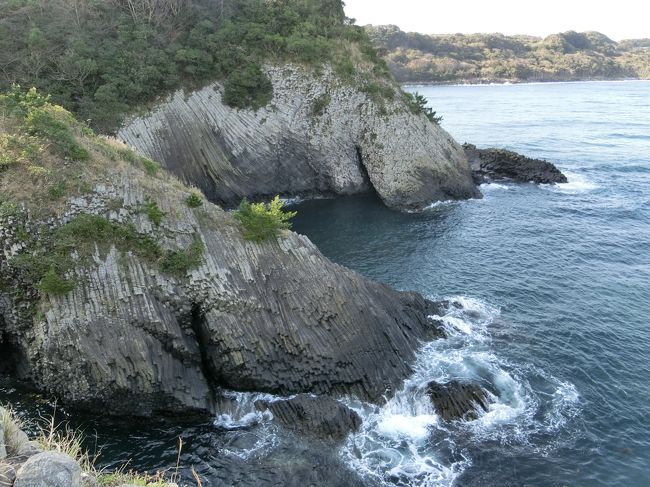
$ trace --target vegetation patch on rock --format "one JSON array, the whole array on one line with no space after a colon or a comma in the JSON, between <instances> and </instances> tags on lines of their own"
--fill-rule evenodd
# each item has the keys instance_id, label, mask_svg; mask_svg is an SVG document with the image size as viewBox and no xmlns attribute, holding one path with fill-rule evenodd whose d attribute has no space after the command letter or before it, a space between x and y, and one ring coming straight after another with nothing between
<instances>
[{"instance_id":1,"label":"vegetation patch on rock","mask_svg":"<svg viewBox=\"0 0 650 487\"><path fill-rule=\"evenodd\" d=\"M277 195L271 202L267 203L262 202L258 203L252 203L244 199L237 210L233 212L233 216L241 225L244 238L251 241L260 242L278 237L282 230L287 230L291 228L290 220L296 216L297 212L286 211L283 209L284 203Z\"/></svg>"}]
</instances>

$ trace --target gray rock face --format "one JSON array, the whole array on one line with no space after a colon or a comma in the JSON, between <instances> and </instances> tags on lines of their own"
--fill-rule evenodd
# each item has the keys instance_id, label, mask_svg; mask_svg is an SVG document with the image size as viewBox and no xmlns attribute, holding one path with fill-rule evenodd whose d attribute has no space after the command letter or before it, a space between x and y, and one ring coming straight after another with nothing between
<instances>
[{"instance_id":1,"label":"gray rock face","mask_svg":"<svg viewBox=\"0 0 650 487\"><path fill-rule=\"evenodd\" d=\"M6 458L7 454L5 437L3 420L1 420L3 416L3 410L4 409L0 408L0 460Z\"/></svg>"},{"instance_id":2,"label":"gray rock face","mask_svg":"<svg viewBox=\"0 0 650 487\"><path fill-rule=\"evenodd\" d=\"M464 144L463 148L469 160L475 182L479 184L492 181L508 180L518 182L533 182L539 184L566 183L567 178L557 167L548 161L530 158L512 151L492 148L486 149L479 149L471 144Z\"/></svg>"},{"instance_id":3,"label":"gray rock face","mask_svg":"<svg viewBox=\"0 0 650 487\"><path fill-rule=\"evenodd\" d=\"M438 415L445 421L465 419L463 420L470 420L477 419L480 410L487 411L489 403L487 392L477 384L467 384L456 381L452 381L444 384L440 384L435 382L428 383L427 392Z\"/></svg>"},{"instance_id":4,"label":"gray rock face","mask_svg":"<svg viewBox=\"0 0 650 487\"><path fill-rule=\"evenodd\" d=\"M93 265L75 270L76 289L64 296L43 298L39 315L26 314L21 295L10 288L0 288L0 335L5 336L5 351L25 363L17 373L67 403L120 415L149 415L159 413L213 412L214 386L237 390L279 393L355 394L364 399L380 403L387 388L394 390L409 373L419 342L439 336L438 325L427 316L436 314L432 304L416 293L397 292L328 261L307 238L287 231L279 240L260 244L244 241L234 219L216 206L207 204L193 210L184 203L190 190L172 181L144 177L134 167L114 174L87 197L70 200L68 210L53 227L80 213L90 212L135 225L140 232L153 236L167 249L185 248L197 237L205 246L202 265L183 277L173 277L142 261L136 255L112 250L107 254L96 252ZM17 251L10 224L0 221L6 237L0 244L0 277L11 276L11 258ZM139 210L147 196L153 198L165 215L158 229ZM14 286L28 290L28 283L12 282Z\"/></svg>"},{"instance_id":5,"label":"gray rock face","mask_svg":"<svg viewBox=\"0 0 650 487\"><path fill-rule=\"evenodd\" d=\"M13 465L6 463L0 462L0 487L13 487L16 476L16 471Z\"/></svg>"},{"instance_id":6,"label":"gray rock face","mask_svg":"<svg viewBox=\"0 0 650 487\"><path fill-rule=\"evenodd\" d=\"M133 119L118 132L118 137L165 166L184 181L201 188L212 201L231 207L237 205L243 197L264 197L277 194L292 195L351 194L374 189L388 206L400 209L420 208L434 201L477 197L479 193L472 181L466 158L461 148L442 128L429 122L425 116L412 114L394 85L395 96L380 103L371 101L369 95L344 83L327 68L320 76L300 66L266 67L273 84L274 97L270 106L256 111L232 109L221 102L222 87L216 83L190 93L179 91L147 115ZM316 114L315 107L319 100L327 100L327 106Z\"/></svg>"},{"instance_id":7,"label":"gray rock face","mask_svg":"<svg viewBox=\"0 0 650 487\"><path fill-rule=\"evenodd\" d=\"M264 411L269 410L273 415L275 421L288 428L304 434L332 440L342 440L351 432L357 431L362 423L360 416L353 410L333 399L328 397L300 394L291 399L278 401L257 401L255 405L260 410Z\"/></svg>"},{"instance_id":8,"label":"gray rock face","mask_svg":"<svg viewBox=\"0 0 650 487\"><path fill-rule=\"evenodd\" d=\"M33 456L22 465L16 474L14 487L81 487L81 470L79 465L71 458L67 455L61 453L45 452Z\"/></svg>"}]
</instances>

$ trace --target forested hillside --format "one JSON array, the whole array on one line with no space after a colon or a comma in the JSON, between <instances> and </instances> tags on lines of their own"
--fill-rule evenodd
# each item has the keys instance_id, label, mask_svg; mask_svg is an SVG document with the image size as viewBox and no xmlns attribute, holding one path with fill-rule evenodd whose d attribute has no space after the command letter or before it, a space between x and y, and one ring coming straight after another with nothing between
<instances>
[{"instance_id":1,"label":"forested hillside","mask_svg":"<svg viewBox=\"0 0 650 487\"><path fill-rule=\"evenodd\" d=\"M34 86L99 130L108 131L115 129L126 114L179 87L195 87L208 81L221 80L224 84L224 102L235 107L257 107L266 105L272 97L272 86L261 68L265 60L293 61L318 67L329 61L344 78L354 76L356 66L365 63L379 76L389 76L385 64L378 58L363 29L352 25L346 18L339 0L127 0L11 0L0 2L0 90L7 90L14 84Z\"/></svg>"},{"instance_id":2,"label":"forested hillside","mask_svg":"<svg viewBox=\"0 0 650 487\"><path fill-rule=\"evenodd\" d=\"M629 40L618 43L597 32L580 33L571 31L540 38L531 36L507 36L500 34L479 34L427 35L403 32L397 26L367 26L366 30L374 43L381 51L391 70L400 82L449 82L534 81L553 81L599 79L650 78L650 39Z\"/></svg>"}]
</instances>

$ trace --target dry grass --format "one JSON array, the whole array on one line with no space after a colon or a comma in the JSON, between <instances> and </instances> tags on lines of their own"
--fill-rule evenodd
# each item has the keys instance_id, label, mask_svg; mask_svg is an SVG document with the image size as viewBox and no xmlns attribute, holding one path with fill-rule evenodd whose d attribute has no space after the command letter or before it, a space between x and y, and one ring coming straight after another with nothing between
<instances>
[{"instance_id":1,"label":"dry grass","mask_svg":"<svg viewBox=\"0 0 650 487\"><path fill-rule=\"evenodd\" d=\"M23 434L21 429L22 425L21 421L12 409L0 406L0 423L3 426L5 446L8 456L12 456L15 455L25 447L27 442L27 437Z\"/></svg>"},{"instance_id":2,"label":"dry grass","mask_svg":"<svg viewBox=\"0 0 650 487\"><path fill-rule=\"evenodd\" d=\"M159 165L135 151L115 138L94 135L85 127L74 122L69 125L69 130L78 144L89 153L89 159L81 161L66 160L60 157L48 142L40 137L26 137L21 120L0 112L0 137L12 141L22 142L27 141L35 147L26 158L17 149L15 154L4 154L11 163L4 165L0 164L0 193L2 199L25 205L35 217L60 215L67 209L66 200L70 197L91 193L98 184L112 185L123 177L133 181L153 193L161 192L161 179L176 189L188 195L197 190L184 186L178 179L161 170Z\"/></svg>"},{"instance_id":3,"label":"dry grass","mask_svg":"<svg viewBox=\"0 0 650 487\"><path fill-rule=\"evenodd\" d=\"M74 429L67 423L63 422L59 423L55 421L56 409L52 416L41 418L40 424L36 428L35 441L43 451L62 453L71 457L79 464L83 472L96 479L99 486L104 487L116 487L123 484L132 484L137 486L150 487L176 485L180 480L180 464L183 445L183 440L179 438L177 461L174 467L166 470L153 473L141 473L129 468L128 463L112 472L97 468L96 464L101 452L92 455L85 446L87 440L82 432ZM28 437L22 432L23 423L11 408L4 408L0 405L0 422L4 429L7 452L11 457L27 445ZM192 473L197 487L202 487L202 481L192 466Z\"/></svg>"}]
</instances>

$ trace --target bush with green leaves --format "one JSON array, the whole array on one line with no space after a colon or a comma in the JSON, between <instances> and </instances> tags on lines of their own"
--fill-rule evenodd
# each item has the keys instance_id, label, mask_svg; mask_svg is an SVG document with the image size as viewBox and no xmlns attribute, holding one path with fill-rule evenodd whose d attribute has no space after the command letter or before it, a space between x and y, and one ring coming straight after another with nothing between
<instances>
[{"instance_id":1,"label":"bush with green leaves","mask_svg":"<svg viewBox=\"0 0 650 487\"><path fill-rule=\"evenodd\" d=\"M159 207L157 202L146 196L143 208L144 213L148 216L149 220L157 227L159 227L165 214Z\"/></svg>"},{"instance_id":2,"label":"bush with green leaves","mask_svg":"<svg viewBox=\"0 0 650 487\"><path fill-rule=\"evenodd\" d=\"M177 276L182 278L190 270L200 266L203 261L203 256L205 248L203 243L199 236L195 235L192 242L188 248L174 251L168 251L160 263L160 267L163 272Z\"/></svg>"},{"instance_id":3,"label":"bush with green leaves","mask_svg":"<svg viewBox=\"0 0 650 487\"><path fill-rule=\"evenodd\" d=\"M66 159L77 161L84 161L90 159L90 154L78 141L71 128L77 123L71 116L71 115L60 107L48 103L40 107L30 108L25 118L25 128L30 135L41 137L49 142L57 154Z\"/></svg>"},{"instance_id":4,"label":"bush with green leaves","mask_svg":"<svg viewBox=\"0 0 650 487\"><path fill-rule=\"evenodd\" d=\"M53 101L66 107L97 130L113 133L125 116L181 86L191 88L204 85L208 81L221 80L225 88L224 100L236 108L256 108L268 103L272 96L270 81L261 68L266 61L278 62L291 61L314 67L330 62L352 78L356 72L344 44L355 44L364 62L375 66L378 75L389 76L383 60L379 58L363 29L352 24L346 17L340 0L199 0L176 2L177 9L168 9L169 2L140 0L103 2L91 0L59 1L43 3L29 0L0 1L0 67L0 90L6 90L14 83L21 83L51 94Z\"/></svg>"},{"instance_id":5,"label":"bush with green leaves","mask_svg":"<svg viewBox=\"0 0 650 487\"><path fill-rule=\"evenodd\" d=\"M257 242L262 242L266 240L277 238L282 230L291 228L290 220L296 216L297 212L286 211L283 209L284 203L277 195L270 203L251 203L245 198L241 203L238 209L233 212L233 217L241 224L243 235L245 239Z\"/></svg>"},{"instance_id":6,"label":"bush with green leaves","mask_svg":"<svg viewBox=\"0 0 650 487\"><path fill-rule=\"evenodd\" d=\"M322 116L327 110L331 102L331 97L328 93L324 93L318 97L313 101L312 108L312 115L317 116Z\"/></svg>"},{"instance_id":7,"label":"bush with green leaves","mask_svg":"<svg viewBox=\"0 0 650 487\"><path fill-rule=\"evenodd\" d=\"M203 199L198 193L194 192L187 197L185 201L189 208L197 208L203 205Z\"/></svg>"},{"instance_id":8,"label":"bush with green leaves","mask_svg":"<svg viewBox=\"0 0 650 487\"><path fill-rule=\"evenodd\" d=\"M428 104L426 97L416 92L415 94L407 92L403 92L404 99L412 113L417 114L424 114L429 120L431 122L438 125L442 122L443 118L442 116L437 116L435 111L431 108L427 106Z\"/></svg>"},{"instance_id":9,"label":"bush with green leaves","mask_svg":"<svg viewBox=\"0 0 650 487\"><path fill-rule=\"evenodd\" d=\"M61 276L54 267L50 267L48 271L43 276L38 283L37 287L41 294L53 296L62 296L74 290L76 286L75 282L67 279Z\"/></svg>"}]
</instances>

